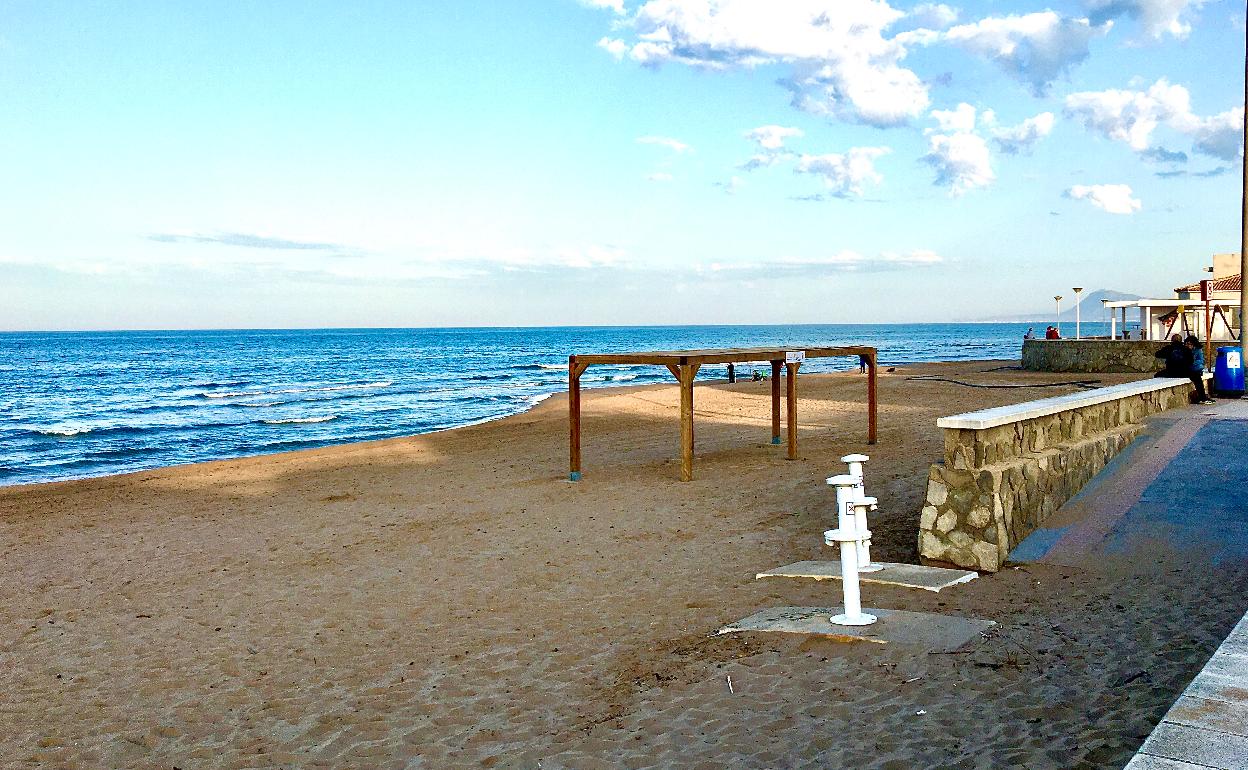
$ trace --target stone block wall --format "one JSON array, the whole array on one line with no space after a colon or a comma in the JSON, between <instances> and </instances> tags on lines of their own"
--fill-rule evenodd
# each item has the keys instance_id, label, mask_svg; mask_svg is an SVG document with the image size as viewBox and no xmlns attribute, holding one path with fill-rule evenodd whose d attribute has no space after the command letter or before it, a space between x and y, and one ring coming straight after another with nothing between
<instances>
[{"instance_id":1,"label":"stone block wall","mask_svg":"<svg viewBox=\"0 0 1248 770\"><path fill-rule=\"evenodd\" d=\"M1022 358L1022 367L1027 370L1057 372L1151 373L1162 369L1162 361L1154 355L1166 343L1157 341L1125 340L1076 340L1070 339L1054 340L1036 339L1023 341Z\"/></svg>"},{"instance_id":2,"label":"stone block wall","mask_svg":"<svg viewBox=\"0 0 1248 770\"><path fill-rule=\"evenodd\" d=\"M1170 387L983 429L945 429L944 461L930 467L926 500L920 515L919 552L923 560L990 572L999 570L1009 552L1088 482L1142 431L1145 416L1189 404L1191 383L1179 379Z\"/></svg>"}]
</instances>

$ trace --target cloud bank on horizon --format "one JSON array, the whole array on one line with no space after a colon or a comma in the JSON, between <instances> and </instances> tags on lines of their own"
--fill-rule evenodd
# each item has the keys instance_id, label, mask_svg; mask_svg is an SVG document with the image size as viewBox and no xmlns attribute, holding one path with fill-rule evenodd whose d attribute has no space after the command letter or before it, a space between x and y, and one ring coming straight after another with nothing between
<instances>
[{"instance_id":1,"label":"cloud bank on horizon","mask_svg":"<svg viewBox=\"0 0 1248 770\"><path fill-rule=\"evenodd\" d=\"M811 292L818 275L848 282L879 311L906 318L941 314L940 300L973 280L985 315L1004 311L1018 277L1045 278L1035 264L1058 262L1086 274L1079 282L1137 291L1174 282L1174 261L1226 250L1238 215L1237 176L1244 161L1242 83L1244 7L1230 0L1055 0L1048 2L838 0L560 0L544 11L467 0L456 14L396 5L350 15L324 8L297 23L280 1L263 19L274 35L252 38L229 9L214 9L198 20L51 6L17 13L0 50L0 90L30 127L0 149L14 182L0 197L0 280L22 293L0 325L21 326L36 297L58 297L69 276L108 277L135 306L196 276L215 285L256 277L302 286L400 287L439 309L424 322L472 321L464 314L483 284L502 298L479 321L529 323L577 320L543 315L524 298L538 291L600 323L652 320L654 308L637 299L623 311L609 292L683 291L702 282L733 293L705 319L760 290ZM1066 247L1072 238L1115 262L1088 266ZM114 56L117 47L143 52L127 64ZM334 323L372 317L362 305ZM387 319L407 312L396 300Z\"/></svg>"}]
</instances>

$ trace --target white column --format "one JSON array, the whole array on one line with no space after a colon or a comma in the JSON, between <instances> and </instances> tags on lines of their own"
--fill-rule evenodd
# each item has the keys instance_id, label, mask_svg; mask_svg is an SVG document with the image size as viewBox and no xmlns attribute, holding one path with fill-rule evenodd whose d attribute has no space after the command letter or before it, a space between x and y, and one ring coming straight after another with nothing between
<instances>
[{"instance_id":1,"label":"white column","mask_svg":"<svg viewBox=\"0 0 1248 770\"><path fill-rule=\"evenodd\" d=\"M875 498L867 498L865 491L865 484L864 463L869 460L869 456L862 454L849 454L840 459L848 465L848 475L856 479L855 500L861 503L870 499L870 504L855 506L855 525L857 530L861 532L869 531L866 511L875 509ZM870 555L870 538L864 538L858 542L858 568L860 572L879 571L883 565L872 563Z\"/></svg>"},{"instance_id":2,"label":"white column","mask_svg":"<svg viewBox=\"0 0 1248 770\"><path fill-rule=\"evenodd\" d=\"M869 535L856 529L854 505L857 495L856 491L857 481L853 476L846 474L827 478L828 485L835 486L839 528L823 532L826 545L838 545L840 552L844 613L828 618L832 624L856 626L867 625L876 622L876 616L862 612L858 567L858 539Z\"/></svg>"},{"instance_id":3,"label":"white column","mask_svg":"<svg viewBox=\"0 0 1248 770\"><path fill-rule=\"evenodd\" d=\"M1111 325L1111 329L1110 340L1117 339L1117 315L1111 311L1110 316Z\"/></svg>"}]
</instances>

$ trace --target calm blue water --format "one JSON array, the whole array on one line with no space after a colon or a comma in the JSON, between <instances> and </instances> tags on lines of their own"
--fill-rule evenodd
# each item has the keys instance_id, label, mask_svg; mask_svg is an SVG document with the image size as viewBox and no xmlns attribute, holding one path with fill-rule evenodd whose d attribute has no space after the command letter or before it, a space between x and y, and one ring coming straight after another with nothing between
<instances>
[{"instance_id":1,"label":"calm blue water","mask_svg":"<svg viewBox=\"0 0 1248 770\"><path fill-rule=\"evenodd\" d=\"M1027 324L688 327L114 332L0 334L0 486L127 472L163 466L416 434L513 414L566 387L566 357L571 353L715 347L865 344L878 346L883 364L937 360L1016 359ZM586 387L666 381L671 375L659 367L594 367L582 378ZM847 358L809 361L802 371L828 371L857 365ZM725 367L703 367L698 378L724 378ZM1100 333L1099 325L1088 323L1086 333Z\"/></svg>"}]
</instances>

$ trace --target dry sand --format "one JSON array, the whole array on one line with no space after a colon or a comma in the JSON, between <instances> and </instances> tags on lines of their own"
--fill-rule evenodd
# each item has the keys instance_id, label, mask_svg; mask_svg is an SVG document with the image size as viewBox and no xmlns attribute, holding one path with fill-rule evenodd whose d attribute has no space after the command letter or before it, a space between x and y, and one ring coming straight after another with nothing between
<instances>
[{"instance_id":1,"label":"dry sand","mask_svg":"<svg viewBox=\"0 0 1248 770\"><path fill-rule=\"evenodd\" d=\"M820 543L830 505L824 477L838 471L840 454L867 451L869 492L880 498L874 550L884 560L914 561L917 517L928 465L941 455L940 415L1069 391L977 389L905 378L935 372L978 382L1053 381L1064 376L982 371L1000 363L914 366L881 377L880 444L865 446L864 381L857 373L801 377L801 460L790 462L768 442L768 385L750 382L699 386L695 482L678 483L678 395L674 385L589 391L585 397L585 481L566 483L566 401L556 396L522 416L439 434L0 491L0 764L6 767L169 768L368 767L1121 767L1245 609L1243 565L1171 565L1164 557L1088 570L1028 565L937 594L866 586L867 605L977 616L1000 623L990 638L965 654L932 655L901 648L765 635L709 637L720 625L772 605L836 604L838 585L752 579L755 571L832 553Z\"/></svg>"}]
</instances>

